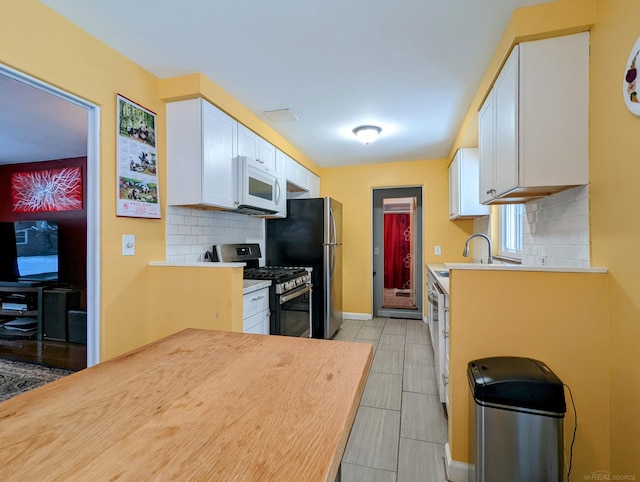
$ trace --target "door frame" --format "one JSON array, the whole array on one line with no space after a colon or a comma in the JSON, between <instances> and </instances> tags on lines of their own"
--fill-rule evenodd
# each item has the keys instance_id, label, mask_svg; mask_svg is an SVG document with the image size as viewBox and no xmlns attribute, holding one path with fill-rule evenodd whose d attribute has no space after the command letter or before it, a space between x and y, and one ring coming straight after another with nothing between
<instances>
[{"instance_id":1,"label":"door frame","mask_svg":"<svg viewBox=\"0 0 640 482\"><path fill-rule=\"evenodd\" d=\"M87 185L86 189L87 213L87 368L100 362L100 193L99 188L100 142L100 107L88 101L0 63L0 75L6 76L83 108L87 110Z\"/></svg>"},{"instance_id":2,"label":"door frame","mask_svg":"<svg viewBox=\"0 0 640 482\"><path fill-rule=\"evenodd\" d=\"M372 283L372 316L391 317L423 320L423 302L424 298L423 281L424 233L424 185L410 185L408 186L384 186L371 188L371 212L372 218L371 231ZM417 238L414 250L416 256L414 270L415 297L417 310L382 308L382 298L384 294L384 258L383 249L376 255L376 233L378 228L382 233L383 226L377 226L376 205L376 196L378 192L387 191L393 197L393 191L397 191L399 197L411 197L411 194L406 194L407 190L413 190L419 194L420 200L416 210ZM377 266L381 266L380 275L374 275ZM382 281L376 283L376 276ZM401 194L400 190L405 191Z\"/></svg>"}]
</instances>

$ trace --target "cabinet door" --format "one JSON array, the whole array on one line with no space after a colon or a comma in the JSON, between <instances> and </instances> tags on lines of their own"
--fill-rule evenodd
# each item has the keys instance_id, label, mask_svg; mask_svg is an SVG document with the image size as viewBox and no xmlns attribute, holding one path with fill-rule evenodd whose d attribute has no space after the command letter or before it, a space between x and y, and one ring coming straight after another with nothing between
<instances>
[{"instance_id":1,"label":"cabinet door","mask_svg":"<svg viewBox=\"0 0 640 482\"><path fill-rule=\"evenodd\" d=\"M207 102L203 102L202 109L202 141L203 145L202 152L202 202L209 205L227 208L233 208L236 195L236 185L234 181L234 163L237 128L237 122L230 117Z\"/></svg>"},{"instance_id":2,"label":"cabinet door","mask_svg":"<svg viewBox=\"0 0 640 482\"><path fill-rule=\"evenodd\" d=\"M310 173L309 178L309 193L311 198L315 198L320 197L320 178L316 175L312 173Z\"/></svg>"},{"instance_id":3,"label":"cabinet door","mask_svg":"<svg viewBox=\"0 0 640 482\"><path fill-rule=\"evenodd\" d=\"M299 164L294 160L287 155L286 174L286 181L296 185L298 185L299 171Z\"/></svg>"},{"instance_id":4,"label":"cabinet door","mask_svg":"<svg viewBox=\"0 0 640 482\"><path fill-rule=\"evenodd\" d=\"M460 160L461 152L459 149L449 167L449 219L452 220L457 218L460 214Z\"/></svg>"},{"instance_id":5,"label":"cabinet door","mask_svg":"<svg viewBox=\"0 0 640 482\"><path fill-rule=\"evenodd\" d=\"M485 203L490 201L494 198L493 184L495 157L495 116L494 91L491 90L479 113L479 203Z\"/></svg>"},{"instance_id":6,"label":"cabinet door","mask_svg":"<svg viewBox=\"0 0 640 482\"><path fill-rule=\"evenodd\" d=\"M259 145L260 149L258 159L259 162L263 164L263 166L272 172L276 172L276 148L270 143L264 139L259 138Z\"/></svg>"},{"instance_id":7,"label":"cabinet door","mask_svg":"<svg viewBox=\"0 0 640 482\"><path fill-rule=\"evenodd\" d=\"M259 136L243 125L239 123L238 128L237 153L238 156L246 157L254 160L258 159L260 152Z\"/></svg>"},{"instance_id":8,"label":"cabinet door","mask_svg":"<svg viewBox=\"0 0 640 482\"><path fill-rule=\"evenodd\" d=\"M166 108L167 122L167 205L198 205L228 208L233 208L235 199L234 166L233 159L235 152L237 129L237 122L212 105L202 99L191 100L168 103Z\"/></svg>"},{"instance_id":9,"label":"cabinet door","mask_svg":"<svg viewBox=\"0 0 640 482\"><path fill-rule=\"evenodd\" d=\"M518 97L519 91L518 84L519 46L515 46L500 73L493 88L494 93L495 111L495 155L494 182L495 196L500 196L518 186L518 161Z\"/></svg>"},{"instance_id":10,"label":"cabinet door","mask_svg":"<svg viewBox=\"0 0 640 482\"><path fill-rule=\"evenodd\" d=\"M262 170L270 172L275 172L275 147L270 143L262 138L242 124L238 124L237 155L248 158L250 160L254 161L256 166Z\"/></svg>"}]
</instances>

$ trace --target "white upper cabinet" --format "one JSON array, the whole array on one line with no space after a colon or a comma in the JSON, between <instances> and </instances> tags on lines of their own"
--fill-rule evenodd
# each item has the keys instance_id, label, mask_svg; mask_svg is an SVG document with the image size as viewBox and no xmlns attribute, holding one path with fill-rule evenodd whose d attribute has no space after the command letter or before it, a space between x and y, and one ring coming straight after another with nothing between
<instances>
[{"instance_id":1,"label":"white upper cabinet","mask_svg":"<svg viewBox=\"0 0 640 482\"><path fill-rule=\"evenodd\" d=\"M479 113L480 201L487 204L515 203L552 194L574 186L588 184L588 126L589 32L523 43L514 47Z\"/></svg>"},{"instance_id":2,"label":"white upper cabinet","mask_svg":"<svg viewBox=\"0 0 640 482\"><path fill-rule=\"evenodd\" d=\"M312 172L288 156L287 161L286 179L287 183L287 194L288 198L312 198L320 196L320 178Z\"/></svg>"},{"instance_id":3,"label":"white upper cabinet","mask_svg":"<svg viewBox=\"0 0 640 482\"><path fill-rule=\"evenodd\" d=\"M478 193L479 181L478 152L478 148L464 148L457 150L455 155L449 168L449 219L473 218L483 216L489 214L489 207L480 204Z\"/></svg>"},{"instance_id":4,"label":"white upper cabinet","mask_svg":"<svg viewBox=\"0 0 640 482\"><path fill-rule=\"evenodd\" d=\"M309 190L310 196L311 198L315 198L320 197L320 180L319 176L315 175L316 174L310 172L309 177Z\"/></svg>"},{"instance_id":5,"label":"white upper cabinet","mask_svg":"<svg viewBox=\"0 0 640 482\"><path fill-rule=\"evenodd\" d=\"M274 146L240 123L238 129L237 155L247 158L255 162L258 167L269 172L275 172L276 168L276 150Z\"/></svg>"},{"instance_id":6,"label":"white upper cabinet","mask_svg":"<svg viewBox=\"0 0 640 482\"><path fill-rule=\"evenodd\" d=\"M167 122L167 205L199 205L223 208L234 208L235 197L234 164L232 160L236 155L237 131L238 122L201 98L183 101L168 103L166 108Z\"/></svg>"}]
</instances>

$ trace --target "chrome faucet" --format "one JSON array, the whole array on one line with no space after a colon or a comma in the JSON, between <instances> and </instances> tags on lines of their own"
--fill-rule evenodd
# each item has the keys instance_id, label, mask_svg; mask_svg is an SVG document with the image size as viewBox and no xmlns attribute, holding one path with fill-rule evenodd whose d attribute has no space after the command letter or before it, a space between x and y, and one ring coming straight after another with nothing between
<instances>
[{"instance_id":1,"label":"chrome faucet","mask_svg":"<svg viewBox=\"0 0 640 482\"><path fill-rule=\"evenodd\" d=\"M488 246L488 264L493 264L492 249L492 245L490 237L485 234L480 233L476 233L471 235L467 238L463 252L464 257L469 257L469 243L472 238L477 237L481 237L487 240Z\"/></svg>"}]
</instances>

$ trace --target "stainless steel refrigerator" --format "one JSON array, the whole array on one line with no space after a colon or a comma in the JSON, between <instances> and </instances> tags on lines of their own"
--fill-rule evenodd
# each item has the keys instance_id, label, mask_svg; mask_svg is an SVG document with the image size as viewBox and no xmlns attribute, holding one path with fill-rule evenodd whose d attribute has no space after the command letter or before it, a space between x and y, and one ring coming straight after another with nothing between
<instances>
[{"instance_id":1,"label":"stainless steel refrigerator","mask_svg":"<svg viewBox=\"0 0 640 482\"><path fill-rule=\"evenodd\" d=\"M338 201L328 198L293 199L287 200L287 218L279 219L270 219L266 221L266 265L271 266L292 266L313 268L312 275L313 290L311 299L312 319L312 337L330 339L342 325L342 205Z\"/></svg>"}]
</instances>

